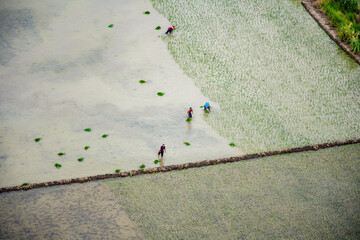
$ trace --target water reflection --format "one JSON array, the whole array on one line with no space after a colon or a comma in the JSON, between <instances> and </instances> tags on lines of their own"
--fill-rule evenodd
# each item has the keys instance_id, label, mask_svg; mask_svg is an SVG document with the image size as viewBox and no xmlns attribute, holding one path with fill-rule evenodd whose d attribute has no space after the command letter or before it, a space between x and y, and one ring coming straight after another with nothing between
<instances>
[{"instance_id":1,"label":"water reflection","mask_svg":"<svg viewBox=\"0 0 360 240\"><path fill-rule=\"evenodd\" d=\"M163 167L164 165L164 157L160 156L162 157L158 157L160 158L158 159L160 164L160 167Z\"/></svg>"}]
</instances>

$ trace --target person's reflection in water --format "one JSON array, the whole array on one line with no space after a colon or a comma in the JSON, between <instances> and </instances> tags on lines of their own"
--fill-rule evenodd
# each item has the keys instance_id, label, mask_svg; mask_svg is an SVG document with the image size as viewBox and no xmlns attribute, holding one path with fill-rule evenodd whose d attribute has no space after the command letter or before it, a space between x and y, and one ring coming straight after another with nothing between
<instances>
[{"instance_id":1,"label":"person's reflection in water","mask_svg":"<svg viewBox=\"0 0 360 240\"><path fill-rule=\"evenodd\" d=\"M159 160L160 166L161 167L165 166L164 165L164 159L162 155Z\"/></svg>"}]
</instances>

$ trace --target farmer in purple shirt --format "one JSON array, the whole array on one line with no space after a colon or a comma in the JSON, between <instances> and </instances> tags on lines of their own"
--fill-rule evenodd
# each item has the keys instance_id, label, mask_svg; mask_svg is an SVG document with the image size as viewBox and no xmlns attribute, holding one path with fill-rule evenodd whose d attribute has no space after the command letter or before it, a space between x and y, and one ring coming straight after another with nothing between
<instances>
[{"instance_id":1,"label":"farmer in purple shirt","mask_svg":"<svg viewBox=\"0 0 360 240\"><path fill-rule=\"evenodd\" d=\"M165 34L171 34L175 27L176 26L171 26L171 28L170 26Z\"/></svg>"}]
</instances>

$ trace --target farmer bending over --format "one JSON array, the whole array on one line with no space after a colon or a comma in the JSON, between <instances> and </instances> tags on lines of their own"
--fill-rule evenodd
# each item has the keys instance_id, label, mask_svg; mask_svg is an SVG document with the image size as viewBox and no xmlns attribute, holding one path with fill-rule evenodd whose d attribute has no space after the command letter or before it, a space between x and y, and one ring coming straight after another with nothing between
<instances>
[{"instance_id":1,"label":"farmer bending over","mask_svg":"<svg viewBox=\"0 0 360 240\"><path fill-rule=\"evenodd\" d=\"M171 34L175 27L176 26L171 26L171 28L170 26L165 34Z\"/></svg>"},{"instance_id":2,"label":"farmer bending over","mask_svg":"<svg viewBox=\"0 0 360 240\"><path fill-rule=\"evenodd\" d=\"M205 113L206 111L210 111L210 106L209 102L206 102L204 105L204 109Z\"/></svg>"},{"instance_id":3,"label":"farmer bending over","mask_svg":"<svg viewBox=\"0 0 360 240\"><path fill-rule=\"evenodd\" d=\"M193 111L191 106L187 112L188 116L188 118L192 118L192 113Z\"/></svg>"}]
</instances>

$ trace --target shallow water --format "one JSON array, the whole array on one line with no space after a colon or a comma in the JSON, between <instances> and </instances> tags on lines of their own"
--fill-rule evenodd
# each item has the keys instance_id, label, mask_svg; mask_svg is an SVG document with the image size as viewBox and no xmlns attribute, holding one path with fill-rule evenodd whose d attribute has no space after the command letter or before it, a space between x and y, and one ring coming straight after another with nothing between
<instances>
[{"instance_id":1,"label":"shallow water","mask_svg":"<svg viewBox=\"0 0 360 240\"><path fill-rule=\"evenodd\" d=\"M204 115L199 106L209 101L175 63L160 36L164 32L153 29L160 24L164 30L169 24L166 19L158 14L147 1L109 1L105 4L101 1L78 1L74 2L54 1L0 1L1 30L0 35L0 120L0 187L21 184L25 182L37 182L107 173L112 172L118 168L125 170L136 169L142 164L153 168L157 152L161 144L165 143L167 148L164 160L164 165L238 155L242 153L240 149L228 147L229 141L217 135L204 121ZM194 109L194 120L189 124L185 122L187 110L191 105ZM63 165L59 170L54 167L55 162ZM166 93L163 97L156 96L159 91ZM89 133L82 130L89 127L94 130ZM184 146L183 141L191 142L191 146ZM149 81L145 84L139 84L140 79ZM110 135L105 140L101 136L105 133ZM33 140L38 137L42 138L38 144ZM150 16L142 13L147 10L151 11ZM76 160L84 156L84 161L80 163ZM83 148L87 145L91 147L86 152ZM64 156L56 156L60 152L65 152ZM114 24L114 28L108 28L108 24Z\"/></svg>"},{"instance_id":2,"label":"shallow water","mask_svg":"<svg viewBox=\"0 0 360 240\"><path fill-rule=\"evenodd\" d=\"M130 220L128 215L119 203L113 193L100 182L91 182L93 183L65 185L48 188L35 189L30 191L25 191L6 193L0 194L0 239L146 239L134 222Z\"/></svg>"}]
</instances>

